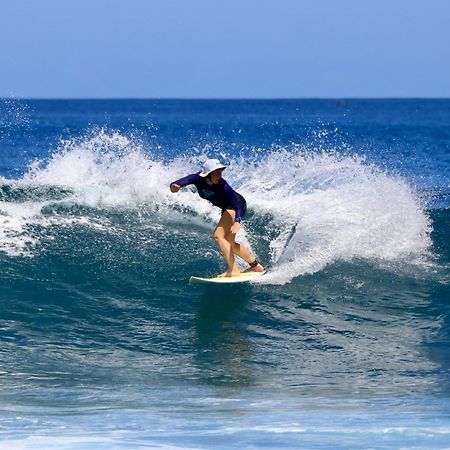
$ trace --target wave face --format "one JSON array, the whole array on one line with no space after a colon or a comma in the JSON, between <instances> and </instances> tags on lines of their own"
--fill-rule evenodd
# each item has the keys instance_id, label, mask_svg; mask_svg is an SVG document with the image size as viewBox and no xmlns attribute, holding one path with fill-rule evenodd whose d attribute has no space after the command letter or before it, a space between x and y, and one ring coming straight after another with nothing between
<instances>
[{"instance_id":1,"label":"wave face","mask_svg":"<svg viewBox=\"0 0 450 450\"><path fill-rule=\"evenodd\" d=\"M321 101L253 102L77 102L37 102L10 109L0 122L0 260L0 404L0 440L9 448L116 448L152 446L156 448L240 448L244 445L297 448L300 441L306 447L345 448L366 446L370 440L374 446L444 448L448 440L450 317L448 165L445 153L446 102L357 102L343 107ZM228 165L223 177L246 198L249 208L239 237L270 270L257 283L216 288L188 285L189 275L211 275L224 270L224 261L210 237L221 213L189 188L172 195L168 183L199 168L207 157L221 157ZM408 140L389 145L407 130ZM331 125L320 122L319 116L329 118Z\"/></svg>"},{"instance_id":2,"label":"wave face","mask_svg":"<svg viewBox=\"0 0 450 450\"><path fill-rule=\"evenodd\" d=\"M286 284L296 277L317 272L332 263L364 260L378 265L411 263L424 264L431 259L431 226L419 196L404 179L386 173L357 156L342 155L334 151L313 152L299 146L256 152L252 155L227 158L229 167L225 173L226 178L249 202L249 216L241 237L271 269L263 283ZM150 155L140 144L121 134L102 131L92 136L64 143L44 164L33 163L22 178L13 182L4 179L1 187L2 203L0 250L8 255L35 255L48 239L56 239L60 230L77 227L89 229L91 233L109 234L125 240L138 238L141 243L150 242L163 260L174 251L161 236L173 236L176 232L181 242L186 239L185 227L193 221L207 236L219 218L217 210L188 189L175 196L168 191L169 182L185 174L195 172L207 155L192 157L180 156L170 161ZM179 259L189 259L194 248L215 252L214 245L199 234L192 238L191 248ZM92 253L109 250L94 247Z\"/></svg>"}]
</instances>

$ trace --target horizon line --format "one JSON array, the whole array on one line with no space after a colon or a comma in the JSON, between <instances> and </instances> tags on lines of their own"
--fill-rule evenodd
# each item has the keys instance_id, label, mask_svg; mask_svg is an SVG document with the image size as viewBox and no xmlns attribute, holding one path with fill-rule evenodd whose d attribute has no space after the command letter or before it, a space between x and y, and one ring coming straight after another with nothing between
<instances>
[{"instance_id":1,"label":"horizon line","mask_svg":"<svg viewBox=\"0 0 450 450\"><path fill-rule=\"evenodd\" d=\"M339 101L362 100L449 100L450 96L439 97L435 96L413 96L409 97L403 96L398 97L392 96L381 96L373 97L369 96L329 97L119 97L32 97L13 97L15 96L6 97L0 96L0 100L42 100L49 101L53 100L57 101L60 100L118 100L137 101L141 100L184 101L267 101L310 100L328 100Z\"/></svg>"}]
</instances>

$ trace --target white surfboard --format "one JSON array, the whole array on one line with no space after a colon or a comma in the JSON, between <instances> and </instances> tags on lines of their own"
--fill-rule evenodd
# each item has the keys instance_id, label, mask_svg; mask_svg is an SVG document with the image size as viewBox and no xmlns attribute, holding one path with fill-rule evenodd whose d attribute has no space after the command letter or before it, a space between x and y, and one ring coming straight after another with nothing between
<instances>
[{"instance_id":1,"label":"white surfboard","mask_svg":"<svg viewBox=\"0 0 450 450\"><path fill-rule=\"evenodd\" d=\"M264 272L248 272L242 273L238 276L234 277L218 277L218 276L210 278L206 278L191 276L189 282L192 283L203 283L224 284L237 283L248 282L260 277L265 274L265 270Z\"/></svg>"}]
</instances>

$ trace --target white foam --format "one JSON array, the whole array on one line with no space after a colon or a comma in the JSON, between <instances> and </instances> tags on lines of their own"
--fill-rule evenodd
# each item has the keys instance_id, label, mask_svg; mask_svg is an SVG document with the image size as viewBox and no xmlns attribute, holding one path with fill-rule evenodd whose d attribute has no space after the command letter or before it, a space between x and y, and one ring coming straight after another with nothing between
<instances>
[{"instance_id":1,"label":"white foam","mask_svg":"<svg viewBox=\"0 0 450 450\"><path fill-rule=\"evenodd\" d=\"M28 202L17 204L14 203L0 202L0 250L11 256L22 254L28 254L28 248L34 246L37 241L30 234L26 233L25 227L33 221L33 217L40 211L40 207L36 203Z\"/></svg>"},{"instance_id":2,"label":"white foam","mask_svg":"<svg viewBox=\"0 0 450 450\"><path fill-rule=\"evenodd\" d=\"M69 218L61 216L47 217L43 212L44 208L50 204L67 203L101 209L126 208L137 209L145 205L161 210L167 210L176 205L183 210L189 209L211 221L216 221L220 214L207 202L201 202L193 192L186 190L175 196L169 192L169 183L178 177L196 169L196 163L182 157L170 162L151 157L139 141L116 132L108 132L102 130L81 139L62 141L48 161L34 161L30 164L28 173L20 180L13 181L2 178L0 182L10 185L14 188L31 189L38 187L58 187L70 190L72 194L62 200L19 202L0 202L0 250L10 255L31 255L33 247L40 241L41 235L31 233L31 226L66 225L76 223L84 223L89 226L98 226L97 221L85 218Z\"/></svg>"},{"instance_id":3,"label":"white foam","mask_svg":"<svg viewBox=\"0 0 450 450\"><path fill-rule=\"evenodd\" d=\"M278 237L271 242L272 262L276 267L260 281L283 284L299 275L317 272L334 261L349 261L360 258L374 260L389 261L419 258L427 253L430 245L430 225L417 197L410 186L401 178L387 174L364 162L362 158L355 156L342 157L335 153L308 153L298 148L297 152L283 150L273 153L264 161L251 169L244 185L248 202L257 210L273 214L272 225L281 229Z\"/></svg>"},{"instance_id":4,"label":"white foam","mask_svg":"<svg viewBox=\"0 0 450 450\"><path fill-rule=\"evenodd\" d=\"M159 162L153 161L146 156L142 146L128 138L117 133L109 134L102 130L98 134L83 140L64 141L45 166L33 164L28 174L24 177L23 182L33 184L51 186L60 186L72 188L80 204L95 207L107 206L105 207L134 205L142 202L153 196L159 196L164 188L160 183L164 177L164 169Z\"/></svg>"}]
</instances>

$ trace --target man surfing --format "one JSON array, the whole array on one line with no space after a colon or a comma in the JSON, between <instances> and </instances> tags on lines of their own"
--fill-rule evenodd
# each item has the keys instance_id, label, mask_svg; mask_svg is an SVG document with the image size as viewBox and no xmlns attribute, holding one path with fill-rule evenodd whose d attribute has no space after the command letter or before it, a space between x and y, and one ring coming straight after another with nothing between
<instances>
[{"instance_id":1,"label":"man surfing","mask_svg":"<svg viewBox=\"0 0 450 450\"><path fill-rule=\"evenodd\" d=\"M170 189L172 193L178 192L181 188L191 184L195 185L198 193L200 197L209 201L215 206L221 208L222 212L221 217L213 233L213 238L218 246L226 261L228 266L228 271L218 276L221 277L236 277L241 275L235 260L235 254L246 261L250 266L246 271L260 272L264 272L264 267L252 256L247 248L242 244L235 243L235 237L240 229L240 223L246 212L246 202L243 196L236 192L231 187L222 177L222 173L226 166L222 164L216 159L209 159L204 164L201 172L195 173L175 181L170 184Z\"/></svg>"}]
</instances>

